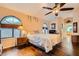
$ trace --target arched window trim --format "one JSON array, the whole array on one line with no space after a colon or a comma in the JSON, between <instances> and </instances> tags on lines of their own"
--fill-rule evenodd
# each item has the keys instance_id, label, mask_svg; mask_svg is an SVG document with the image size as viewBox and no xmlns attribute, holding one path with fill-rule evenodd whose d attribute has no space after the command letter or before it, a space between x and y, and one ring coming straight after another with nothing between
<instances>
[{"instance_id":1,"label":"arched window trim","mask_svg":"<svg viewBox=\"0 0 79 59\"><path fill-rule=\"evenodd\" d=\"M22 22L21 21L18 17L10 15L9 16L5 16L0 20L0 24L3 24L1 22L7 17L13 17L20 21L21 24L10 24L13 25L22 25Z\"/></svg>"}]
</instances>

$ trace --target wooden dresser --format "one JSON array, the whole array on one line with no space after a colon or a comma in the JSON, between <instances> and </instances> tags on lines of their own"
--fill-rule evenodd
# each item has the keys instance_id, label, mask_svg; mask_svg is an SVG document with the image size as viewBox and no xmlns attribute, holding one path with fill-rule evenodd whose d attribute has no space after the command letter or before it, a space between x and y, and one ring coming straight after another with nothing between
<instances>
[{"instance_id":1,"label":"wooden dresser","mask_svg":"<svg viewBox=\"0 0 79 59\"><path fill-rule=\"evenodd\" d=\"M79 35L72 35L72 43L78 45L79 45Z\"/></svg>"}]
</instances>

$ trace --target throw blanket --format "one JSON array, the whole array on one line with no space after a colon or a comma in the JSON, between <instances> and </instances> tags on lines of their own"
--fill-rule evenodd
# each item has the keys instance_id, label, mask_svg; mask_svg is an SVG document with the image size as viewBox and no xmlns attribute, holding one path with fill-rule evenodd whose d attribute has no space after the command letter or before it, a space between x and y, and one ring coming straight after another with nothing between
<instances>
[{"instance_id":1,"label":"throw blanket","mask_svg":"<svg viewBox=\"0 0 79 59\"><path fill-rule=\"evenodd\" d=\"M48 34L34 34L32 35L27 35L28 38L30 43L31 43L39 47L42 46L40 47L44 47L46 53L47 52L48 52L54 48L52 47L61 41L59 40L58 39L59 36L58 35ZM57 38L57 39L56 40L56 38Z\"/></svg>"}]
</instances>

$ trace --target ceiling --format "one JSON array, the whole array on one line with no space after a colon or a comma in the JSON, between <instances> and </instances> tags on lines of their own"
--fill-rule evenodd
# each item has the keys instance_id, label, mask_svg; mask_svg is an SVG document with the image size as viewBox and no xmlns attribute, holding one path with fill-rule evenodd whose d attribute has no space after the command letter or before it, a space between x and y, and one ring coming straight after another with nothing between
<instances>
[{"instance_id":1,"label":"ceiling","mask_svg":"<svg viewBox=\"0 0 79 59\"><path fill-rule=\"evenodd\" d=\"M54 19L58 18L53 14L52 13L47 16L44 16L45 13L49 12L49 10L46 10L41 7L46 6L53 7L54 5L54 3L1 3L0 6L6 7L12 9L23 13L28 14L39 17L45 20L56 20ZM58 17L64 17L62 18L70 17L74 17L72 16L77 17L79 16L78 12L79 14L79 4L77 3L68 3L63 6L64 7L74 7L74 10L70 11L65 11L59 12L59 16Z\"/></svg>"}]
</instances>

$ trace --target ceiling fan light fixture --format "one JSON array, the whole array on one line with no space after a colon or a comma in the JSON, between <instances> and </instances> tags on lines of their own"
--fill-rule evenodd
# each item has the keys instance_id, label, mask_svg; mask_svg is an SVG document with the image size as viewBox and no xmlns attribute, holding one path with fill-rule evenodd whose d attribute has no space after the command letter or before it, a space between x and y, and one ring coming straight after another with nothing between
<instances>
[{"instance_id":1,"label":"ceiling fan light fixture","mask_svg":"<svg viewBox=\"0 0 79 59\"><path fill-rule=\"evenodd\" d=\"M52 12L55 14L59 12L60 10L61 9L56 9Z\"/></svg>"},{"instance_id":2,"label":"ceiling fan light fixture","mask_svg":"<svg viewBox=\"0 0 79 59\"><path fill-rule=\"evenodd\" d=\"M55 13L58 13L59 12L58 8L56 11L55 9Z\"/></svg>"}]
</instances>

